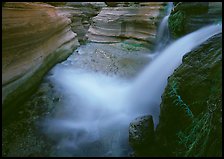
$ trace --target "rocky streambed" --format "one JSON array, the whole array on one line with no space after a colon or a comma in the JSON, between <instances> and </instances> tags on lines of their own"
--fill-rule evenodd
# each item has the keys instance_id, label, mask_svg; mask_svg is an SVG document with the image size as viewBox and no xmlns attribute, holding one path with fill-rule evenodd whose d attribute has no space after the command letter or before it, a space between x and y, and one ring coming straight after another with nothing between
<instances>
[{"instance_id":1,"label":"rocky streambed","mask_svg":"<svg viewBox=\"0 0 224 159\"><path fill-rule=\"evenodd\" d=\"M16 117L13 120L8 122L7 126L3 126L3 156L74 156L78 155L87 156L92 154L106 156L115 155L109 152L104 154L99 154L96 149L102 146L101 142L96 143L88 148L88 154L75 152L71 153L72 149L65 149L58 144L54 137L50 137L43 132L43 119L54 116L57 109L62 107L66 94L58 89L49 78L53 75L51 70L45 77L35 94L33 94L25 104L21 106L19 110L11 113ZM151 60L149 50L145 47L133 45L130 40L123 43L107 44L90 43L83 45L76 49L72 55L65 61L58 64L64 67L69 67L75 70L84 70L90 72L97 72L111 77L115 76L126 80L130 80L136 76L144 67ZM124 144L127 149L123 151L120 155L127 156L130 151L127 141L122 144ZM70 136L66 133L59 137L63 138L67 138ZM111 142L116 142L116 140L111 140ZM105 142L111 139L107 138ZM127 132L126 137L129 136ZM101 152L102 148L100 148ZM83 149L79 151L85 150Z\"/></svg>"},{"instance_id":2,"label":"rocky streambed","mask_svg":"<svg viewBox=\"0 0 224 159\"><path fill-rule=\"evenodd\" d=\"M222 144L221 127L222 123L221 90L221 65L222 61L221 50L221 44L222 34L218 34L196 48L183 58L183 63L168 79L167 86L162 97L160 114L158 126L154 125L155 120L150 115L151 104L146 105L145 115L137 115L141 105L137 105L133 111L130 107L134 101L143 95L148 99L154 99L153 94L148 93L148 87L144 88L145 92L140 91L136 93L128 88L141 71L156 58L159 53L153 53L156 41L164 42L158 39L159 24L164 16L165 2L61 2L36 2L32 3L24 2L4 2L2 9L3 56L2 107L3 112L2 143L2 156L19 156L23 157L54 156L222 156ZM172 37L177 39L202 27L212 23L221 24L222 18L221 14L222 8L221 2L173 2L174 6L168 19L169 29ZM126 98L129 104L125 103L122 96L129 91L134 95L134 99ZM156 87L152 84L161 79L152 77L152 81L144 85ZM167 64L160 68L162 74L167 68ZM157 88L149 91L156 94ZM135 116L129 115L134 112ZM155 106L159 107L158 102Z\"/></svg>"}]
</instances>

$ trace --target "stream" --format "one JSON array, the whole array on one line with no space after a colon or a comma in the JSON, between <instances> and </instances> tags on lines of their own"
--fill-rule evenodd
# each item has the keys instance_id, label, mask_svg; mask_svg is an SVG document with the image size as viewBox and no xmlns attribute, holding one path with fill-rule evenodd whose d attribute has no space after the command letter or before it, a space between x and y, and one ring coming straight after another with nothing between
<instances>
[{"instance_id":1,"label":"stream","mask_svg":"<svg viewBox=\"0 0 224 159\"><path fill-rule=\"evenodd\" d=\"M92 43L88 43L77 48L71 56L65 61L52 68L44 78L36 93L24 105L24 110L17 112L17 121L13 122L7 127L3 129L3 134L7 139L2 144L4 148L3 155L8 156L129 156L132 150L128 143L128 131L130 122L140 116L149 114L153 116L155 127L159 122L159 108L161 101L161 96L167 84L167 79L182 62L182 57L212 36L222 32L222 25L209 25L187 35L175 41L171 41L169 36L161 41L158 47L152 52L147 48L139 46L133 48L132 41L128 40L122 43L108 44ZM166 30L168 17L166 16L161 28L166 35ZM164 38L161 34L159 37Z\"/></svg>"}]
</instances>

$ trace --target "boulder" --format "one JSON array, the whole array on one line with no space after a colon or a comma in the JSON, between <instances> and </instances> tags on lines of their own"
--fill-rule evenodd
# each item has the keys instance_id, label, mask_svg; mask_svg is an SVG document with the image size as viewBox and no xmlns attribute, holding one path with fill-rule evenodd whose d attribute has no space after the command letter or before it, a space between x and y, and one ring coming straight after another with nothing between
<instances>
[{"instance_id":1,"label":"boulder","mask_svg":"<svg viewBox=\"0 0 224 159\"><path fill-rule=\"evenodd\" d=\"M135 150L134 153L135 156L147 156L147 155L152 153L153 148L152 148L155 141L154 128L153 119L151 115L146 115L148 116L144 116L136 118L135 120L130 123L129 130L129 143L131 147Z\"/></svg>"}]
</instances>

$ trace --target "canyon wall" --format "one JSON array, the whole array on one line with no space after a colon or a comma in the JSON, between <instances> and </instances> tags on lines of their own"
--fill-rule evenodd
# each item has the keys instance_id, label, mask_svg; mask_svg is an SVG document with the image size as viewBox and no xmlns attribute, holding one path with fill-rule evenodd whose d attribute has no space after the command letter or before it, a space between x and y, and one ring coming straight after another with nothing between
<instances>
[{"instance_id":1,"label":"canyon wall","mask_svg":"<svg viewBox=\"0 0 224 159\"><path fill-rule=\"evenodd\" d=\"M88 31L87 35L89 41L94 42L120 42L125 39L131 38L140 41L147 42L148 47L152 47L155 41L157 28L158 28L158 24L163 16L162 12L164 9L167 3L161 2L152 2L130 3L132 2L127 3L123 3L119 2L119 3L114 2L114 3L107 2L108 7L104 7L98 15L92 19L92 23Z\"/></svg>"},{"instance_id":2,"label":"canyon wall","mask_svg":"<svg viewBox=\"0 0 224 159\"><path fill-rule=\"evenodd\" d=\"M35 90L45 73L51 69L57 63L66 59L80 43L86 42L88 37L89 42L118 42L124 39L132 38L137 40L146 42L149 47L153 46L155 40L157 28L159 22L163 16L164 10L166 3L162 2L157 3L153 2L139 3L127 2L118 2L116 7L111 7L107 4L103 2L49 2L45 3L41 2L19 2L5 2L2 8L2 46L3 44L2 53L2 94L3 114L7 114L11 108L9 105L19 104Z\"/></svg>"},{"instance_id":3,"label":"canyon wall","mask_svg":"<svg viewBox=\"0 0 224 159\"><path fill-rule=\"evenodd\" d=\"M130 124L129 137L130 145L134 148L135 156L179 156L194 157L198 156L209 157L222 157L222 73L222 34L219 34L212 37L200 46L183 57L183 62L168 79L168 84L162 96L162 102L160 106L160 121L153 134L153 122L149 120L149 117L142 117L138 122L134 121ZM140 134L141 138L138 137Z\"/></svg>"},{"instance_id":4,"label":"canyon wall","mask_svg":"<svg viewBox=\"0 0 224 159\"><path fill-rule=\"evenodd\" d=\"M73 32L77 33L77 36L80 43L84 43L87 40L86 35L87 32L92 21L92 17L96 16L99 12L100 12L101 8L106 6L104 2L68 2L64 4L60 4L59 2L55 2L52 4L57 6L56 9L57 9L59 14L63 14L68 17L71 21L71 28Z\"/></svg>"},{"instance_id":5,"label":"canyon wall","mask_svg":"<svg viewBox=\"0 0 224 159\"><path fill-rule=\"evenodd\" d=\"M65 16L58 14L56 9L52 6L44 3L10 2L6 2L2 8L2 80L2 94L3 114L8 111L13 103L19 103L23 101L25 97L31 93L35 87L40 81L46 72L57 63L67 58L79 44L76 33L72 32L70 25L71 21Z\"/></svg>"},{"instance_id":6,"label":"canyon wall","mask_svg":"<svg viewBox=\"0 0 224 159\"><path fill-rule=\"evenodd\" d=\"M177 38L194 31L204 26L208 25L212 23L221 23L222 21L222 2L175 2L174 5L175 5L173 9L169 18L169 26L171 33L174 38Z\"/></svg>"}]
</instances>

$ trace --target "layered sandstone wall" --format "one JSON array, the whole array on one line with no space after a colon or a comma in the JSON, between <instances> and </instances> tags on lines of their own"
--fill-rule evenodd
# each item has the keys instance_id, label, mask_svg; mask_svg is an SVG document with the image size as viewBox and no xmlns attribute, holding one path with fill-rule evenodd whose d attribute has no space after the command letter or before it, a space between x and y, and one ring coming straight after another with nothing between
<instances>
[{"instance_id":1,"label":"layered sandstone wall","mask_svg":"<svg viewBox=\"0 0 224 159\"><path fill-rule=\"evenodd\" d=\"M72 22L71 25L72 31L77 33L78 40L82 43L86 41L86 34L92 21L92 17L96 16L100 11L102 7L104 7L107 5L103 2L68 2L63 5L55 2L57 6L56 8L57 8L59 14L63 14L67 16L71 21Z\"/></svg>"},{"instance_id":2,"label":"layered sandstone wall","mask_svg":"<svg viewBox=\"0 0 224 159\"><path fill-rule=\"evenodd\" d=\"M153 45L155 41L157 28L158 24L161 19L163 15L161 14L165 7L166 3L162 2L147 2L143 3L140 3L129 6L125 3L119 3L115 5L117 7L110 7L109 3L108 7L104 7L98 15L92 19L92 23L88 31L88 40L94 42L119 42L125 39L131 38L139 40L146 41Z\"/></svg>"},{"instance_id":3,"label":"layered sandstone wall","mask_svg":"<svg viewBox=\"0 0 224 159\"><path fill-rule=\"evenodd\" d=\"M72 32L70 25L71 21L65 16L58 14L56 9L52 6L44 3L11 2L6 2L2 8L2 80L2 94L3 92L2 101L3 105L9 105L14 102L20 101L29 94L32 89L42 78L45 73L54 65L60 61L64 60L79 44L76 33ZM4 111L7 108L3 108Z\"/></svg>"}]
</instances>

